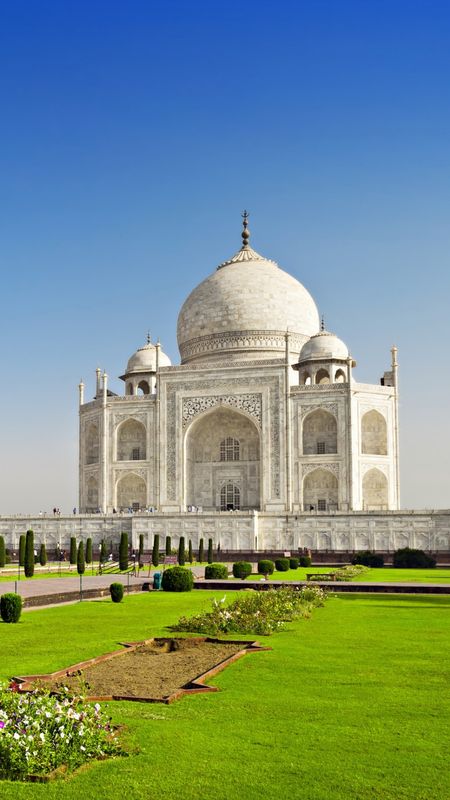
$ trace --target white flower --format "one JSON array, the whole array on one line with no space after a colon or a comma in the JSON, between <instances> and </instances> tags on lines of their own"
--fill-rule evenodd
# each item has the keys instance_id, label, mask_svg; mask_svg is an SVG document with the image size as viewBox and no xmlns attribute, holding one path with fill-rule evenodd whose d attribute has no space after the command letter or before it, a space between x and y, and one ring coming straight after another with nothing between
<instances>
[{"instance_id":1,"label":"white flower","mask_svg":"<svg viewBox=\"0 0 450 800\"><path fill-rule=\"evenodd\" d=\"M21 737L19 735L16 731L13 736L14 739L17 740Z\"/></svg>"}]
</instances>

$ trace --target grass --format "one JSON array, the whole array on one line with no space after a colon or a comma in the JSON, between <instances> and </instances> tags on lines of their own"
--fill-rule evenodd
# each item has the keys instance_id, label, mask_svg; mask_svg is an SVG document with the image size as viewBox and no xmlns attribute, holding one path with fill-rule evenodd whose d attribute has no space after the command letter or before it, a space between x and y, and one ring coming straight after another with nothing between
<instances>
[{"instance_id":1,"label":"grass","mask_svg":"<svg viewBox=\"0 0 450 800\"><path fill-rule=\"evenodd\" d=\"M396 569L387 567L372 569L364 573L351 580L359 582L411 582L434 583L450 583L450 569ZM285 572L279 572L275 571L268 579L272 580L301 581L305 581L307 573L323 574L335 571L334 567L310 567L308 568L299 568L296 570L289 570ZM254 581L262 580L263 576L257 574L253 574L246 579Z\"/></svg>"},{"instance_id":2,"label":"grass","mask_svg":"<svg viewBox=\"0 0 450 800\"><path fill-rule=\"evenodd\" d=\"M185 698L171 706L119 702L108 706L116 724L126 724L130 757L95 764L65 781L47 785L0 783L1 800L57 800L113 800L125 797L170 800L232 800L239 798L274 800L283 796L301 800L449 800L450 782L447 766L447 722L450 706L448 692L449 668L450 598L438 596L347 595L331 598L323 608L316 610L310 620L291 623L285 631L263 640L274 649L244 657L213 679L222 692ZM127 597L125 603L92 602L25 613L19 625L0 625L1 673L4 678L17 673L50 671L115 648L118 641L168 633L166 627L181 615L205 608L217 593L202 591L185 594L162 593ZM236 594L227 590L227 600Z\"/></svg>"}]
</instances>

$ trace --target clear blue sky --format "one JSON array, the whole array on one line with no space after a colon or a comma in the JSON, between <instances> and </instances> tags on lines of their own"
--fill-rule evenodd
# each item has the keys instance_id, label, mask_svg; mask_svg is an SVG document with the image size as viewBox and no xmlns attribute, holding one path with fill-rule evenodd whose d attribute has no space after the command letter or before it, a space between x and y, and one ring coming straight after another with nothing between
<instances>
[{"instance_id":1,"label":"clear blue sky","mask_svg":"<svg viewBox=\"0 0 450 800\"><path fill-rule=\"evenodd\" d=\"M192 288L239 247L240 211L249 208L253 246L302 281L315 298L328 326L346 341L358 363L355 379L375 383L389 364L391 344L399 346L402 502L405 507L450 507L450 374L448 353L450 338L450 4L433 0L281 1L163 2L0 0L0 235L2 372L0 478L0 513L36 512L58 506L67 511L77 504L77 384L82 376L91 396L96 366L106 369L117 392L125 363L150 330L176 363L176 321L179 308Z\"/></svg>"}]
</instances>

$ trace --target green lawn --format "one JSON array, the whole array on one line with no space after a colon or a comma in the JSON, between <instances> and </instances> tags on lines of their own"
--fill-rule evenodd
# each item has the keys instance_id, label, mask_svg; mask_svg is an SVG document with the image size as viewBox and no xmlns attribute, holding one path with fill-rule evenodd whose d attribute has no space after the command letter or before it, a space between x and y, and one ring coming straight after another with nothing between
<instances>
[{"instance_id":1,"label":"green lawn","mask_svg":"<svg viewBox=\"0 0 450 800\"><path fill-rule=\"evenodd\" d=\"M406 569L379 568L372 569L352 579L353 581L364 582L411 582L434 583L450 583L450 569ZM299 568L296 570L289 570L285 572L279 572L275 571L269 578L270 580L305 581L307 573L329 573L335 570L331 567L312 567L308 568ZM256 574L252 574L246 580L257 581L261 580L263 576Z\"/></svg>"},{"instance_id":2,"label":"green lawn","mask_svg":"<svg viewBox=\"0 0 450 800\"><path fill-rule=\"evenodd\" d=\"M437 596L346 595L332 598L309 619L290 624L286 630L263 640L274 649L244 657L213 679L222 692L183 699L171 706L134 703L110 703L109 708L115 723L126 725L130 757L95 764L67 780L48 785L0 783L1 800L39 799L60 800L110 800L130 798L173 800L251 800L289 798L308 800L448 800L450 793L448 762L450 598ZM156 593L127 597L123 604L92 602L24 613L20 625L0 625L1 673L4 678L17 673L49 671L115 648L117 641L167 633L166 627L182 613L195 613L220 594L201 590L190 594ZM227 590L228 601L236 594Z\"/></svg>"}]
</instances>

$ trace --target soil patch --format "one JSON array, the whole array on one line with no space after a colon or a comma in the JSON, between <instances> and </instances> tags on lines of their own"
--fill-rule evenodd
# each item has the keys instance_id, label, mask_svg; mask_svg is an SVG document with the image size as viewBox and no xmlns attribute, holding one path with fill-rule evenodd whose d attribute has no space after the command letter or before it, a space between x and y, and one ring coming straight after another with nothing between
<instances>
[{"instance_id":1,"label":"soil patch","mask_svg":"<svg viewBox=\"0 0 450 800\"><path fill-rule=\"evenodd\" d=\"M144 642L125 645L126 649L107 654L49 675L36 675L13 679L22 691L28 691L43 683L55 690L65 685L75 693L84 687L90 699L124 699L160 702L170 702L186 693L202 691L216 691L215 687L206 686L204 682L229 663L247 652L264 649L255 642L214 640L207 637L188 638L154 639Z\"/></svg>"}]
</instances>

